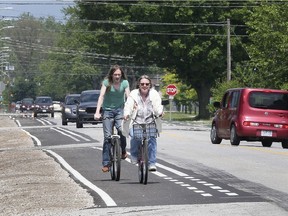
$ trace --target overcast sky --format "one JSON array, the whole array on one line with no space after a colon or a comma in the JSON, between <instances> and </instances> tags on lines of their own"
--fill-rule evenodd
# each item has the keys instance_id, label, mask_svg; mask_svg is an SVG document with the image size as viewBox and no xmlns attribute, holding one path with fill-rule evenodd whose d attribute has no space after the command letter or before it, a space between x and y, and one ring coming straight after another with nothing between
<instances>
[{"instance_id":1,"label":"overcast sky","mask_svg":"<svg viewBox=\"0 0 288 216\"><path fill-rule=\"evenodd\" d=\"M64 8L73 5L73 0L0 0L0 15L1 19L3 19L18 18L21 14L25 13L29 13L33 15L34 17L38 18L43 17L54 16L57 21L63 21L64 15L61 11Z\"/></svg>"}]
</instances>

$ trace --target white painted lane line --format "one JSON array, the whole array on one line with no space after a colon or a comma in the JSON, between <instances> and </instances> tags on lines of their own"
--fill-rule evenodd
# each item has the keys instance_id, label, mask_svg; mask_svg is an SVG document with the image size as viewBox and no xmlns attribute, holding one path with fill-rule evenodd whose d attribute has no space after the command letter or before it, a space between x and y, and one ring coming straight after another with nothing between
<instances>
[{"instance_id":1,"label":"white painted lane line","mask_svg":"<svg viewBox=\"0 0 288 216\"><path fill-rule=\"evenodd\" d=\"M54 130L60 133L61 133L61 134L71 138L72 139L78 142L80 141L80 140L70 135L59 130L55 128L52 127L49 129Z\"/></svg>"},{"instance_id":2,"label":"white painted lane line","mask_svg":"<svg viewBox=\"0 0 288 216\"><path fill-rule=\"evenodd\" d=\"M209 188L218 190L223 189L221 187L217 186L212 186Z\"/></svg>"},{"instance_id":3,"label":"white painted lane line","mask_svg":"<svg viewBox=\"0 0 288 216\"><path fill-rule=\"evenodd\" d=\"M42 145L40 140L35 136L31 135L29 132L22 129L25 133L29 135L33 140L35 140L37 146L41 146Z\"/></svg>"},{"instance_id":4,"label":"white painted lane line","mask_svg":"<svg viewBox=\"0 0 288 216\"><path fill-rule=\"evenodd\" d=\"M186 187L190 190L197 190L199 188L193 187Z\"/></svg>"},{"instance_id":5,"label":"white painted lane line","mask_svg":"<svg viewBox=\"0 0 288 216\"><path fill-rule=\"evenodd\" d=\"M217 190L222 193L227 193L231 191L228 190Z\"/></svg>"},{"instance_id":6,"label":"white painted lane line","mask_svg":"<svg viewBox=\"0 0 288 216\"><path fill-rule=\"evenodd\" d=\"M46 125L46 124L43 120L37 119L36 118L37 121L44 125Z\"/></svg>"},{"instance_id":7,"label":"white painted lane line","mask_svg":"<svg viewBox=\"0 0 288 216\"><path fill-rule=\"evenodd\" d=\"M226 195L231 196L238 196L238 194L236 193L226 193Z\"/></svg>"},{"instance_id":8,"label":"white painted lane line","mask_svg":"<svg viewBox=\"0 0 288 216\"><path fill-rule=\"evenodd\" d=\"M16 120L16 122L19 128L20 126L21 128L21 124L19 120Z\"/></svg>"},{"instance_id":9,"label":"white painted lane line","mask_svg":"<svg viewBox=\"0 0 288 216\"><path fill-rule=\"evenodd\" d=\"M71 131L58 127L56 128L65 132L73 135L79 137L84 140L87 141L91 141L91 140L84 137L79 134L77 134Z\"/></svg>"},{"instance_id":10,"label":"white painted lane line","mask_svg":"<svg viewBox=\"0 0 288 216\"><path fill-rule=\"evenodd\" d=\"M207 193L202 193L204 194L200 194L205 197L210 197L214 195Z\"/></svg>"},{"instance_id":11,"label":"white painted lane line","mask_svg":"<svg viewBox=\"0 0 288 216\"><path fill-rule=\"evenodd\" d=\"M117 206L117 205L114 201L106 192L99 188L89 181L84 177L77 171L70 166L63 158L54 152L50 150L43 150L54 156L59 162L62 165L76 178L82 183L94 191L100 196L107 206L111 207L113 206Z\"/></svg>"},{"instance_id":12,"label":"white painted lane line","mask_svg":"<svg viewBox=\"0 0 288 216\"><path fill-rule=\"evenodd\" d=\"M184 173L169 167L165 166L161 164L157 163L156 166L163 169L175 174L182 177L188 176L188 175Z\"/></svg>"}]
</instances>

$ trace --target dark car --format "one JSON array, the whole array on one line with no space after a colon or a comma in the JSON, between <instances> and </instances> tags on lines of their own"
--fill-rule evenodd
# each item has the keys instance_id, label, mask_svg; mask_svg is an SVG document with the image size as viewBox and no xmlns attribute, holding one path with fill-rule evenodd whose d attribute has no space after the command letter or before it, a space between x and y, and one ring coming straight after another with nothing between
<instances>
[{"instance_id":1,"label":"dark car","mask_svg":"<svg viewBox=\"0 0 288 216\"><path fill-rule=\"evenodd\" d=\"M288 91L269 89L243 88L235 88L233 89L228 89L223 96L221 102L214 102L214 106L218 109L212 121L212 125L210 137L213 144L220 144L223 139L230 139L231 145L239 145L240 141L244 140L247 141L260 141L263 147L270 147L273 142L281 142L283 148L288 148Z\"/></svg>"},{"instance_id":2,"label":"dark car","mask_svg":"<svg viewBox=\"0 0 288 216\"><path fill-rule=\"evenodd\" d=\"M34 99L32 98L26 98L22 99L20 106L20 110L21 112L28 111L32 111L34 107Z\"/></svg>"},{"instance_id":3,"label":"dark car","mask_svg":"<svg viewBox=\"0 0 288 216\"><path fill-rule=\"evenodd\" d=\"M49 113L50 113L52 118L54 117L54 113L53 102L52 98L48 96L37 96L34 102L34 107L33 111L34 117L38 117L36 116L40 113L44 114Z\"/></svg>"},{"instance_id":4,"label":"dark car","mask_svg":"<svg viewBox=\"0 0 288 216\"><path fill-rule=\"evenodd\" d=\"M79 102L77 106L77 112L76 127L78 128L82 128L84 123L88 123L95 124L102 122L103 121L97 120L97 122L94 118L94 115L96 111L97 104L100 93L100 90L85 90L87 91L82 91L81 93Z\"/></svg>"},{"instance_id":5,"label":"dark car","mask_svg":"<svg viewBox=\"0 0 288 216\"><path fill-rule=\"evenodd\" d=\"M67 125L69 121L70 122L76 122L77 116L77 102L75 101L80 101L80 94L70 94L66 96L63 104L62 105L62 125Z\"/></svg>"}]
</instances>

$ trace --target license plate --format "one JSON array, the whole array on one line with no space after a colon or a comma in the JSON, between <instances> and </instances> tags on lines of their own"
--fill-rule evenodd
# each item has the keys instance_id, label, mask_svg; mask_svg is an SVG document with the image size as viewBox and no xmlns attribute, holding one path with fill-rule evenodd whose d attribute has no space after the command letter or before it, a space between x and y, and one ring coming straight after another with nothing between
<instances>
[{"instance_id":1,"label":"license plate","mask_svg":"<svg viewBox=\"0 0 288 216\"><path fill-rule=\"evenodd\" d=\"M46 110L42 110L42 112L46 112Z\"/></svg>"},{"instance_id":2,"label":"license plate","mask_svg":"<svg viewBox=\"0 0 288 216\"><path fill-rule=\"evenodd\" d=\"M270 131L262 130L261 132L261 136L272 137L272 131Z\"/></svg>"}]
</instances>

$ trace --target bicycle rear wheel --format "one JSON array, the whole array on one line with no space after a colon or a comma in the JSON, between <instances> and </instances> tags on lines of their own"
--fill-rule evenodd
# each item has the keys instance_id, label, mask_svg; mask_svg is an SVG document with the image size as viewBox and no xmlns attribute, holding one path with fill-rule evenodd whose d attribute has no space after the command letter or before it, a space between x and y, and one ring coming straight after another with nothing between
<instances>
[{"instance_id":1,"label":"bicycle rear wheel","mask_svg":"<svg viewBox=\"0 0 288 216\"><path fill-rule=\"evenodd\" d=\"M118 181L120 180L121 166L121 153L120 140L119 138L115 138L113 139L112 140L112 153L111 162L112 162L110 171L111 175L111 179L114 180Z\"/></svg>"}]
</instances>

